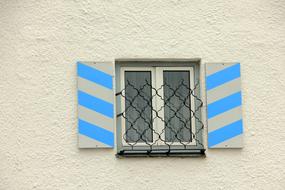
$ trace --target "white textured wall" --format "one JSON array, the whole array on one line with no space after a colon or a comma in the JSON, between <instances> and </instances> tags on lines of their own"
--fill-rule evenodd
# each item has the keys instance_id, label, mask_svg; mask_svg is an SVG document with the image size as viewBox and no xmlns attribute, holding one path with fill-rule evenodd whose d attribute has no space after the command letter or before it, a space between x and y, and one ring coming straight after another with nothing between
<instances>
[{"instance_id":1,"label":"white textured wall","mask_svg":"<svg viewBox=\"0 0 285 190\"><path fill-rule=\"evenodd\" d=\"M202 1L198 0L188 1L141 1L123 0L93 1L89 0L55 1L1 0L0 5L0 171L0 190L19 189L23 190L36 189L122 189L126 190L141 189L267 189L285 189L285 12L285 0L234 0ZM161 158L115 159L115 150L77 150L76 105L76 60L112 60L119 57L171 57L182 58L201 57L203 62L240 61L242 65L243 111L245 131L245 148L241 150L207 150L207 158Z\"/></svg>"}]
</instances>

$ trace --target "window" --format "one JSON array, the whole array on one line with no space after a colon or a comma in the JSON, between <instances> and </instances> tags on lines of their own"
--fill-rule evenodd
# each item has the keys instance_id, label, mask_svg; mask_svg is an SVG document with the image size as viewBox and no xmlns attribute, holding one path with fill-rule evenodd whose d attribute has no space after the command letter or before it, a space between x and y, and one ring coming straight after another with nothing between
<instances>
[{"instance_id":1,"label":"window","mask_svg":"<svg viewBox=\"0 0 285 190\"><path fill-rule=\"evenodd\" d=\"M203 125L200 118L200 109L202 105L202 101L199 97L199 72L198 63L174 61L122 61L124 62L115 66L119 74L117 80L117 100L118 104L117 134L118 154L127 155L168 155L173 154L178 155L192 153L203 153L202 132Z\"/></svg>"}]
</instances>

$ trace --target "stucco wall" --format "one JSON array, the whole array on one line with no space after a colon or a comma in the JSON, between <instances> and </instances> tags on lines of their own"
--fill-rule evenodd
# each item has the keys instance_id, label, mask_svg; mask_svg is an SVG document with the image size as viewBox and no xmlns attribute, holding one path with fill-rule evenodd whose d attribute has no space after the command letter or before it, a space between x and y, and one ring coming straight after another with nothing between
<instances>
[{"instance_id":1,"label":"stucco wall","mask_svg":"<svg viewBox=\"0 0 285 190\"><path fill-rule=\"evenodd\" d=\"M0 5L0 138L0 189L109 189L204 189L285 189L285 42L285 0L271 0L189 1L176 0L170 1L92 1L87 0L59 1L31 1L1 0ZM115 150L77 150L76 101L76 72L75 61L80 60L112 60L119 57L170 57L174 58L201 57L203 62L228 62L237 61L241 62L243 101L243 117L245 129L244 150L206 150L207 158L161 158L115 159Z\"/></svg>"}]
</instances>

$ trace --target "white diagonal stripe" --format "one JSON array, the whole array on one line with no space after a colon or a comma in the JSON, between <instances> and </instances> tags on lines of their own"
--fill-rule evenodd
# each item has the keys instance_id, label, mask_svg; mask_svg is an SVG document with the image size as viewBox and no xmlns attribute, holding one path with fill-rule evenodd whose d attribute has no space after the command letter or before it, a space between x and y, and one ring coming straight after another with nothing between
<instances>
[{"instance_id":1,"label":"white diagonal stripe","mask_svg":"<svg viewBox=\"0 0 285 190\"><path fill-rule=\"evenodd\" d=\"M227 140L212 147L210 148L230 148L228 147L233 148L241 148L243 143L243 135L239 135L237 136L236 136Z\"/></svg>"},{"instance_id":2,"label":"white diagonal stripe","mask_svg":"<svg viewBox=\"0 0 285 190\"><path fill-rule=\"evenodd\" d=\"M206 66L206 76L208 76L222 70L227 68L236 64L237 63L229 63L231 64L227 63L221 64L208 63Z\"/></svg>"},{"instance_id":3,"label":"white diagonal stripe","mask_svg":"<svg viewBox=\"0 0 285 190\"><path fill-rule=\"evenodd\" d=\"M240 87L241 83L240 82L240 78L238 78L229 82L219 86L208 91L207 92L207 104L213 103L213 102L223 98L240 91Z\"/></svg>"},{"instance_id":4,"label":"white diagonal stripe","mask_svg":"<svg viewBox=\"0 0 285 190\"><path fill-rule=\"evenodd\" d=\"M107 148L105 147L109 145L107 145L94 139L93 139L81 134L78 134L78 147L81 148Z\"/></svg>"},{"instance_id":5,"label":"white diagonal stripe","mask_svg":"<svg viewBox=\"0 0 285 190\"><path fill-rule=\"evenodd\" d=\"M108 89L102 86L90 81L80 77L78 77L78 90L80 90L96 97L103 100L108 102L112 104L113 104L114 100L114 91L110 89Z\"/></svg>"},{"instance_id":6,"label":"white diagonal stripe","mask_svg":"<svg viewBox=\"0 0 285 190\"><path fill-rule=\"evenodd\" d=\"M208 133L232 123L241 119L242 118L241 107L240 105L239 107L237 107L214 117L209 119L208 120Z\"/></svg>"},{"instance_id":7,"label":"white diagonal stripe","mask_svg":"<svg viewBox=\"0 0 285 190\"><path fill-rule=\"evenodd\" d=\"M92 124L110 131L113 132L113 127L114 123L113 119L105 116L101 114L91 110L82 106L78 105L78 115L79 119L81 119Z\"/></svg>"},{"instance_id":8,"label":"white diagonal stripe","mask_svg":"<svg viewBox=\"0 0 285 190\"><path fill-rule=\"evenodd\" d=\"M85 61L81 62L91 67L101 71L108 74L112 76L114 76L114 66L112 62L92 62L90 61L84 62Z\"/></svg>"}]
</instances>

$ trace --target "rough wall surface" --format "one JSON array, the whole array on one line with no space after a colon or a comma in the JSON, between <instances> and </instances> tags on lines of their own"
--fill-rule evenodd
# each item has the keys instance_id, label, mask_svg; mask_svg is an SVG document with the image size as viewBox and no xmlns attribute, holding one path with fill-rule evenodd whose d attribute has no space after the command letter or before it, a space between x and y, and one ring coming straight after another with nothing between
<instances>
[{"instance_id":1,"label":"rough wall surface","mask_svg":"<svg viewBox=\"0 0 285 190\"><path fill-rule=\"evenodd\" d=\"M116 0L100 1L79 0L67 1L31 1L1 0L0 5L0 107L0 190L28 189L122 189L126 190L145 189L285 189L285 183L285 53L285 1L281 0L201 1L197 0L147 1ZM76 103L76 70L75 61L80 60L112 60L119 57L174 57L178 58L193 57L201 57L203 62L228 62L237 61L241 62L243 101L243 113L245 132L243 150L207 150L207 158L159 158L115 159L115 150L77 150Z\"/></svg>"}]
</instances>

